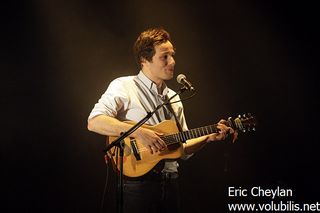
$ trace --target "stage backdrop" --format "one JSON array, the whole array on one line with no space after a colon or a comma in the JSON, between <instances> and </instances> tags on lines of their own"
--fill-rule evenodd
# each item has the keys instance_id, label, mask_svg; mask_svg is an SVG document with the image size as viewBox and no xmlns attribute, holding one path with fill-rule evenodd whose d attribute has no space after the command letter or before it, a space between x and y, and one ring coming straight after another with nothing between
<instances>
[{"instance_id":1,"label":"stage backdrop","mask_svg":"<svg viewBox=\"0 0 320 213\"><path fill-rule=\"evenodd\" d=\"M118 76L135 75L139 71L132 54L132 46L139 32L147 28L161 26L169 31L176 48L176 62L175 77L181 73L185 74L197 90L197 95L184 103L186 117L190 128L216 123L222 118L250 112L256 117L259 123L257 131L240 134L236 144L212 143L186 161L179 161L180 166L183 212L197 212L209 209L216 212L228 212L228 205L235 203L254 203L258 204L285 203L287 209L294 204L315 204L319 199L319 176L317 172L319 160L318 117L318 84L315 76L318 70L318 32L319 14L314 3L286 1L194 1L190 3L183 1L169 1L153 2L144 0L132 1L43 1L39 0L5 4L2 10L1 44L2 131L1 148L2 178L2 197L4 212L96 212L100 210L107 172L103 153L105 137L87 131L87 118L92 108L111 81ZM236 189L249 190L259 186L266 190L284 189L293 191L292 196L259 197L235 195L232 191ZM104 205L105 212L115 212L115 177L110 167L108 184ZM168 85L175 90L180 89L174 78Z\"/></svg>"}]
</instances>

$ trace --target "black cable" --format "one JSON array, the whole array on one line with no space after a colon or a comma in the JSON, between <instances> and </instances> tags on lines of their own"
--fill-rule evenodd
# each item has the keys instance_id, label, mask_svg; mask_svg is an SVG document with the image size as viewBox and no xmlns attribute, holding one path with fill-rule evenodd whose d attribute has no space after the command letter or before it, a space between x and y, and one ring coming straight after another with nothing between
<instances>
[{"instance_id":1,"label":"black cable","mask_svg":"<svg viewBox=\"0 0 320 213\"><path fill-rule=\"evenodd\" d=\"M170 103L170 105L174 103L180 102L190 99L194 96L196 95L196 90L193 94L188 97L181 99L177 100L177 101L165 103L164 105L169 105Z\"/></svg>"},{"instance_id":2,"label":"black cable","mask_svg":"<svg viewBox=\"0 0 320 213\"><path fill-rule=\"evenodd\" d=\"M104 213L103 212L105 197L107 193L108 187L109 173L109 169L108 160L112 160L107 158L109 157L107 155L106 157L106 161L105 159L106 165L106 178L103 192L101 202L100 209L100 213Z\"/></svg>"}]
</instances>

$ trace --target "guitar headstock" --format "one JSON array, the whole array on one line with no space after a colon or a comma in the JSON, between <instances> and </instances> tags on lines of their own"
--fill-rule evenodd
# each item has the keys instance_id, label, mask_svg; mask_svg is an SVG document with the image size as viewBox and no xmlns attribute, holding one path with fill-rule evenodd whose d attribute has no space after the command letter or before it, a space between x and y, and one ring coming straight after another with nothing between
<instances>
[{"instance_id":1,"label":"guitar headstock","mask_svg":"<svg viewBox=\"0 0 320 213\"><path fill-rule=\"evenodd\" d=\"M239 130L243 132L252 131L256 131L257 121L255 117L250 114L252 113L248 113L246 114L240 115L236 118L234 119L231 117L228 118L228 121L230 125L233 129Z\"/></svg>"}]
</instances>

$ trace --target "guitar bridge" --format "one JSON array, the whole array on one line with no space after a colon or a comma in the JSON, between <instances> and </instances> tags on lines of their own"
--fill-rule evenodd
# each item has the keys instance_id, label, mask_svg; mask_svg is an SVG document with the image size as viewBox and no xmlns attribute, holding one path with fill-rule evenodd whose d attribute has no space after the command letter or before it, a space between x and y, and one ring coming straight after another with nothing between
<instances>
[{"instance_id":1,"label":"guitar bridge","mask_svg":"<svg viewBox=\"0 0 320 213\"><path fill-rule=\"evenodd\" d=\"M131 139L133 140L130 140L130 142L134 155L136 159L137 160L141 160L141 158L140 154L138 150L137 144L135 139Z\"/></svg>"}]
</instances>

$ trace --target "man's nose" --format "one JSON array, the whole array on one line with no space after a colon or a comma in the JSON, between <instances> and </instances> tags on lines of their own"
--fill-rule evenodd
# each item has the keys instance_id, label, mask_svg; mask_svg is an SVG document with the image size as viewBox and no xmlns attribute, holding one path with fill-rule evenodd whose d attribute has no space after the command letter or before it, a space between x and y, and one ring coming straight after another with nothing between
<instances>
[{"instance_id":1,"label":"man's nose","mask_svg":"<svg viewBox=\"0 0 320 213\"><path fill-rule=\"evenodd\" d=\"M175 60L173 56L170 56L168 64L171 65L175 65Z\"/></svg>"}]
</instances>

